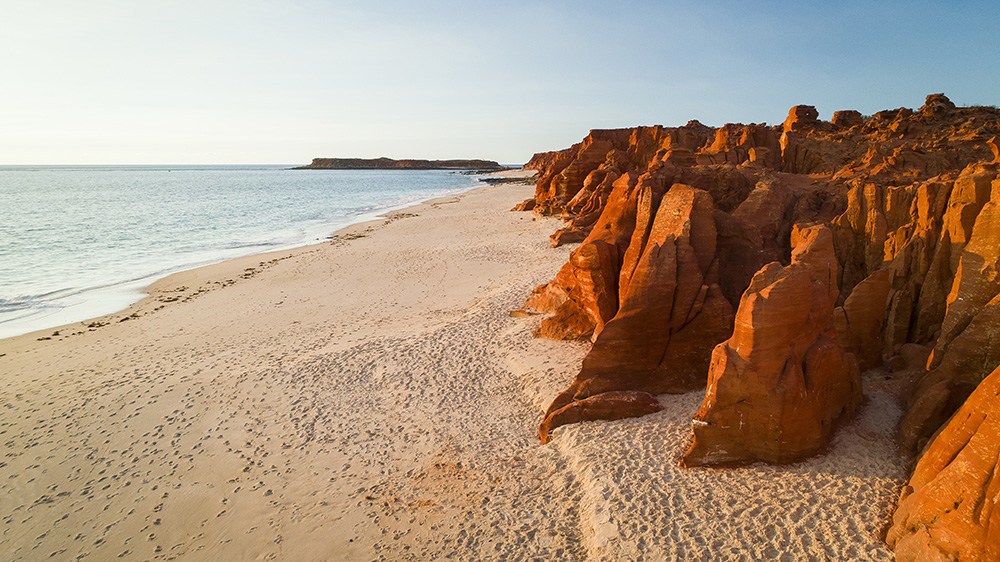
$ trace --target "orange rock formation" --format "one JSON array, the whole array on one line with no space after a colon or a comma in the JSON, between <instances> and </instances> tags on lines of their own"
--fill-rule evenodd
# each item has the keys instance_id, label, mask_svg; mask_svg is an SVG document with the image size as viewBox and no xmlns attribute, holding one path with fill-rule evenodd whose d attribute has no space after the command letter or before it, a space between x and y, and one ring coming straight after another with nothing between
<instances>
[{"instance_id":1,"label":"orange rock formation","mask_svg":"<svg viewBox=\"0 0 1000 562\"><path fill-rule=\"evenodd\" d=\"M774 261L755 274L740 303L732 337L715 348L708 376L708 387L702 407L694 417L694 443L684 457L684 465L729 464L760 460L777 463L793 461L815 452L825 445L837 420L854 412L861 399L861 381L856 359L837 342L833 319L833 306L839 295L832 233L825 226L814 226L800 232L790 265L784 267Z\"/></svg>"},{"instance_id":2,"label":"orange rock formation","mask_svg":"<svg viewBox=\"0 0 1000 562\"><path fill-rule=\"evenodd\" d=\"M688 391L702 386L709 351L716 341L727 336L731 329L733 312L718 283L719 269L716 257L717 237L712 198L707 192L677 183L665 194L657 194L650 185L639 191L635 228L622 260L618 281L618 310L601 328L574 384L554 400L542 426L549 429L559 426L551 418L574 401L588 399L611 391L634 390L655 393ZM595 246L592 241L581 248L609 248L605 256L610 256L612 245ZM610 267L610 258L602 261Z\"/></svg>"},{"instance_id":3,"label":"orange rock formation","mask_svg":"<svg viewBox=\"0 0 1000 562\"><path fill-rule=\"evenodd\" d=\"M956 560L964 562L983 562L1000 560L1000 509L997 505L1000 494L1000 423L1000 369L996 369L984 380L934 439L917 464L909 481L903 489L887 538L888 544L894 548L897 562L914 562L928 560Z\"/></svg>"},{"instance_id":4,"label":"orange rock formation","mask_svg":"<svg viewBox=\"0 0 1000 562\"><path fill-rule=\"evenodd\" d=\"M684 126L597 130L569 149L537 155L530 164L540 171L535 197L521 206L540 214L562 216L565 225L552 236L553 245L580 242L554 280L534 290L523 310L545 315L535 335L558 339L591 339L594 344L573 384L552 402L541 427L543 441L557 425L588 419L615 419L644 412L616 393L680 392L707 385L705 400L694 421L695 442L685 459L688 464L730 463L756 459L785 463L817 451L828 441L836 421L851 412L862 399L857 367L872 368L889 359L888 371L921 365L925 371L910 392L898 438L904 452L917 453L954 414L953 424L968 408L985 416L985 399L967 400L1000 362L1000 108L956 106L942 94L932 94L918 110L903 108L881 111L868 118L852 110L837 111L828 123L812 106L794 106L781 126L731 124L715 129L693 120ZM932 544L945 531L936 528L899 544Z\"/></svg>"}]
</instances>

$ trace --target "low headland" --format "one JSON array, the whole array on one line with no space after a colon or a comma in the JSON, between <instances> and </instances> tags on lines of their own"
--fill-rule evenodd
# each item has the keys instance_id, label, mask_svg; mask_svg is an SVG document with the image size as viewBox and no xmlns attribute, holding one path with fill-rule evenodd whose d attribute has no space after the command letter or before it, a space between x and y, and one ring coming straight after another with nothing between
<instances>
[{"instance_id":1,"label":"low headland","mask_svg":"<svg viewBox=\"0 0 1000 562\"><path fill-rule=\"evenodd\" d=\"M122 314L0 341L0 430L7 452L0 463L4 529L0 547L12 560L65 559L545 560L847 560L998 559L995 471L1000 447L1000 348L993 343L1000 324L1000 109L960 108L938 93L917 110L902 108L867 116L845 109L824 122L811 106L795 106L783 124L657 126L593 131L573 148L536 155L524 170L499 172L533 181L498 183L419 205L337 232L324 244L239 259L173 275L148 288L150 296Z\"/></svg>"},{"instance_id":2,"label":"low headland","mask_svg":"<svg viewBox=\"0 0 1000 562\"><path fill-rule=\"evenodd\" d=\"M433 160L411 159L396 160L385 157L372 159L354 158L314 158L310 164L292 169L302 170L309 169L364 170L388 170L392 169L415 170L467 170L498 171L506 168L495 161L472 159Z\"/></svg>"}]
</instances>

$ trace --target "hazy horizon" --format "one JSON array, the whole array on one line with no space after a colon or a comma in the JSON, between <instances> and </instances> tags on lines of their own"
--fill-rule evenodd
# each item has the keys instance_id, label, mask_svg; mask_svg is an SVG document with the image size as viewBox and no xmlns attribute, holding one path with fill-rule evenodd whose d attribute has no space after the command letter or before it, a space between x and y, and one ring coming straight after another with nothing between
<instances>
[{"instance_id":1,"label":"hazy horizon","mask_svg":"<svg viewBox=\"0 0 1000 562\"><path fill-rule=\"evenodd\" d=\"M6 2L0 27L0 45L7 55L0 63L4 103L0 110L0 165L93 165L304 164L317 157L484 158L507 164L525 163L533 153L564 148L580 140L590 129L652 125L679 126L694 118L712 127L731 122L780 124L793 104L815 105L825 120L836 110L855 109L867 114L900 106L919 107L927 94L943 92L959 105L1000 104L1000 76L996 60L987 58L1000 17L989 2L975 1L956 6L924 2L850 2L839 5L636 2L613 6L594 2L509 2L501 6L453 2L353 4L302 0L281 3L180 0L163 6L116 1L27 3Z\"/></svg>"}]
</instances>

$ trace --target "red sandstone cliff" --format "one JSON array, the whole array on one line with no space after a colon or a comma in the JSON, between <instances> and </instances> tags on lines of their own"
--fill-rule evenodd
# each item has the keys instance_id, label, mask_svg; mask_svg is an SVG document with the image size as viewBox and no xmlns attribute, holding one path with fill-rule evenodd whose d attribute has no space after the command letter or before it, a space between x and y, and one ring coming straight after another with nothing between
<instances>
[{"instance_id":1,"label":"red sandstone cliff","mask_svg":"<svg viewBox=\"0 0 1000 562\"><path fill-rule=\"evenodd\" d=\"M540 171L535 197L518 207L564 218L564 226L552 236L553 245L581 242L552 282L537 288L523 305L526 311L543 315L536 336L560 339L590 339L594 344L573 384L553 400L539 431L544 441L557 426L587 419L614 419L654 411L652 394L707 387L704 404L694 420L695 442L685 459L688 464L736 463L755 459L787 463L824 447L839 419L849 414L862 398L858 370L927 357L924 374L911 390L898 439L905 453L916 454L961 406L981 408L966 400L1000 364L1000 109L989 107L958 108L942 94L934 94L918 109L885 110L869 118L845 109L824 122L812 106L794 106L781 126L730 124L717 129L693 121L684 126L592 131L582 142L564 150L536 155L530 164Z\"/></svg>"}]
</instances>

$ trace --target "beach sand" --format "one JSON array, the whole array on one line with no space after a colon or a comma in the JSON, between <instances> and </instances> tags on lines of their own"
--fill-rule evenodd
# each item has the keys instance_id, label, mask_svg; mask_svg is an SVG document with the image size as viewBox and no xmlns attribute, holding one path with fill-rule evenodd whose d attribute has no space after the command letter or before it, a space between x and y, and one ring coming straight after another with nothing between
<instances>
[{"instance_id":1,"label":"beach sand","mask_svg":"<svg viewBox=\"0 0 1000 562\"><path fill-rule=\"evenodd\" d=\"M659 397L666 410L640 419L587 423L556 429L551 445L540 445L536 429L547 403L573 379L589 344L532 339L538 318L510 318L533 287L552 279L571 249L547 247L558 221L507 210L533 193L531 185L495 185L416 206L340 232L327 243L271 254L248 257L171 276L150 288L151 296L122 314L0 341L0 550L5 560L651 560L891 560L892 554L878 539L906 473L891 436L901 412L885 373L868 373L863 412L839 430L828 452L807 461L779 467L757 464L737 469L681 469L678 460L690 442L690 421L703 393Z\"/></svg>"}]
</instances>

